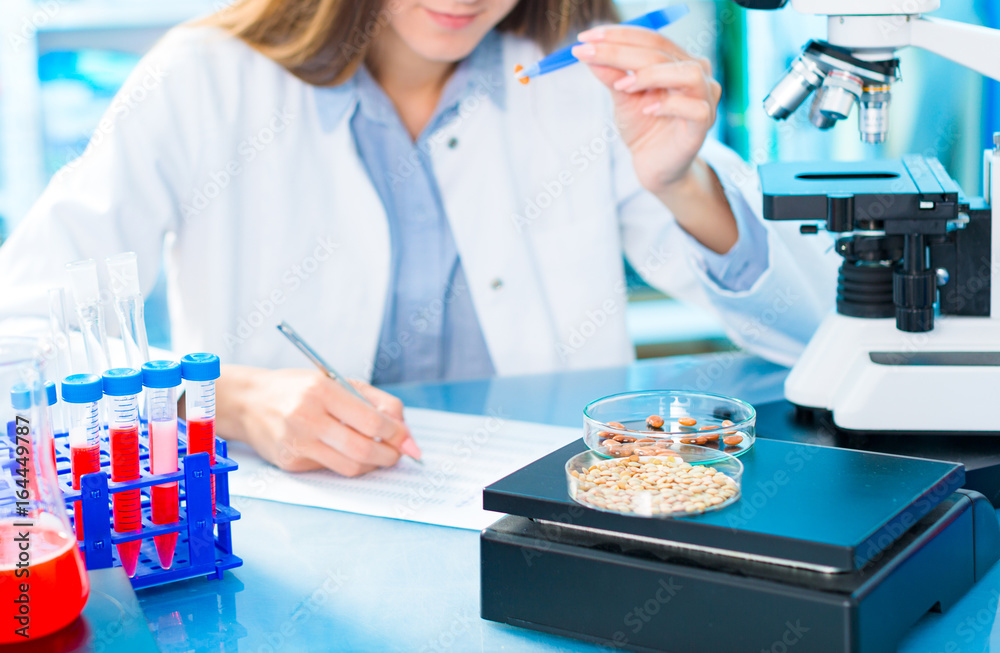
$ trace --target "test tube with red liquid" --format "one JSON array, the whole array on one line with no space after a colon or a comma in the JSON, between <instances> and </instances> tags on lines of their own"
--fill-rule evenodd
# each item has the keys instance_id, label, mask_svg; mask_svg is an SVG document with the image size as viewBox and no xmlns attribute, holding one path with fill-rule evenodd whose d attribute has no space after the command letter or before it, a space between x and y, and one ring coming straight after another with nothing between
<instances>
[{"instance_id":1,"label":"test tube with red liquid","mask_svg":"<svg viewBox=\"0 0 1000 653\"><path fill-rule=\"evenodd\" d=\"M71 471L73 479L73 489L80 490L80 478L86 474L100 471L100 439L99 402L103 396L103 377L91 374L78 374L66 377L62 382L61 389L62 398L68 409L70 421L69 436ZM78 501L74 503L75 528L77 540L83 541L84 537L82 514L82 502Z\"/></svg>"},{"instance_id":2,"label":"test tube with red liquid","mask_svg":"<svg viewBox=\"0 0 1000 653\"><path fill-rule=\"evenodd\" d=\"M138 394L142 391L141 371L130 368L118 368L106 371L103 377L104 393L107 399L112 481L117 482L136 480L140 478ZM120 534L141 530L141 498L139 489L113 493L113 515L115 531ZM140 551L141 539L117 544L119 559L128 576L134 576Z\"/></svg>"},{"instance_id":3,"label":"test tube with red liquid","mask_svg":"<svg viewBox=\"0 0 1000 653\"><path fill-rule=\"evenodd\" d=\"M178 472L177 398L178 389L182 382L181 367L177 362L161 360L147 363L142 366L142 380L145 390L149 437L149 468L152 475ZM151 519L154 524L171 524L178 521L179 513L178 483L176 481L150 487ZM174 532L153 537L162 569L169 569L172 565L178 534Z\"/></svg>"},{"instance_id":4,"label":"test tube with red liquid","mask_svg":"<svg viewBox=\"0 0 1000 653\"><path fill-rule=\"evenodd\" d=\"M208 452L210 464L214 465L216 456L215 445L215 384L221 373L221 365L218 356L206 353L197 353L184 356L181 360L181 373L184 380L187 429L187 454ZM216 489L214 473L211 477L211 491L213 515L216 511Z\"/></svg>"}]
</instances>

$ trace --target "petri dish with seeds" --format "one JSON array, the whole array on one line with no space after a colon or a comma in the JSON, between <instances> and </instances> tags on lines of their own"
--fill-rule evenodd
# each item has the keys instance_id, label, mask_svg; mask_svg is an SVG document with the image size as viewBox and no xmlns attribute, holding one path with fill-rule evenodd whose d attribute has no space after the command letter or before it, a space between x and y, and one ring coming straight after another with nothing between
<instances>
[{"instance_id":1,"label":"petri dish with seeds","mask_svg":"<svg viewBox=\"0 0 1000 653\"><path fill-rule=\"evenodd\" d=\"M752 448L755 441L756 412L753 406L739 399L708 393L679 390L652 390L611 395L590 403L584 410L584 439L589 448L599 455L610 458L663 455L676 444L702 447L716 452L720 460L728 456L738 457Z\"/></svg>"}]
</instances>

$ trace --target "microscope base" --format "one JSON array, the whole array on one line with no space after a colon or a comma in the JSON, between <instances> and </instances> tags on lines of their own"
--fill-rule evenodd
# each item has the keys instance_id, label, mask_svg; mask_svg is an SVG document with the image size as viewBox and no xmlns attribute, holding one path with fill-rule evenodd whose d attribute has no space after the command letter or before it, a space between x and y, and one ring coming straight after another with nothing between
<instances>
[{"instance_id":1,"label":"microscope base","mask_svg":"<svg viewBox=\"0 0 1000 653\"><path fill-rule=\"evenodd\" d=\"M1000 380L1000 320L980 317L942 317L937 320L934 330L926 333L908 333L897 330L894 319L865 319L833 314L825 319L786 381L784 394L790 402L800 407L829 411L837 427L851 431L888 433L892 432L987 433L1000 431L1000 422L990 414Z\"/></svg>"}]
</instances>

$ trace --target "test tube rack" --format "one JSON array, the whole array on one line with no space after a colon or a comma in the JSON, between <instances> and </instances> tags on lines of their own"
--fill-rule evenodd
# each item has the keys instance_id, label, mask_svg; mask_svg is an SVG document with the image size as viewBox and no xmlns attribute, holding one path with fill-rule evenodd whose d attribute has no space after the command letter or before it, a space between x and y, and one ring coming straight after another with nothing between
<instances>
[{"instance_id":1,"label":"test tube rack","mask_svg":"<svg viewBox=\"0 0 1000 653\"><path fill-rule=\"evenodd\" d=\"M178 472L156 475L149 473L149 447L147 426L142 424L139 441L140 457L140 478L134 481L110 482L110 460L106 438L102 439L100 460L102 470L80 477L80 490L73 490L68 437L58 434L55 439L56 465L60 487L63 492L71 523L74 519L73 503L81 500L84 541L79 544L88 570L120 566L116 544L143 539L138 567L130 582L137 589L203 576L221 579L225 570L242 566L242 559L233 554L231 524L240 518L240 513L230 506L228 474L237 469L237 463L227 457L226 442L216 438L216 463L210 466L208 453L187 454L186 425L180 419L178 438ZM142 488L142 528L137 531L119 533L111 528L111 497L114 493ZM149 487L175 481L179 483L179 520L173 524L159 525L151 523ZM179 533L171 569L162 569L151 538L171 532ZM210 479L213 474L216 479L216 511L213 518Z\"/></svg>"}]
</instances>

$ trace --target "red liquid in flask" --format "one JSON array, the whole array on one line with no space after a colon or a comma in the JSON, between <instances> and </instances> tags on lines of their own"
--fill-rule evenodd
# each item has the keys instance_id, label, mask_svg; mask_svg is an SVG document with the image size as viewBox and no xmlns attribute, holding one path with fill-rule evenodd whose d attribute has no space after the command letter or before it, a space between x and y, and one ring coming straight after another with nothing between
<instances>
[{"instance_id":1,"label":"red liquid in flask","mask_svg":"<svg viewBox=\"0 0 1000 653\"><path fill-rule=\"evenodd\" d=\"M76 544L68 533L58 532L44 526L19 527L9 522L0 522L0 603L4 608L0 613L0 645L26 641L14 631L24 626L24 622L17 619L27 616L29 641L44 637L69 625L80 615L89 595L89 580ZM19 570L16 566L21 553L17 539L26 535L30 544L30 565ZM21 592L22 584L28 585L27 592ZM20 614L26 609L27 615Z\"/></svg>"},{"instance_id":2,"label":"red liquid in flask","mask_svg":"<svg viewBox=\"0 0 1000 653\"><path fill-rule=\"evenodd\" d=\"M192 419L187 422L187 434L188 446L187 450L189 454L205 452L209 453L210 464L215 465L215 419L205 420ZM215 503L216 497L215 475L211 474L211 492L213 515L217 512Z\"/></svg>"},{"instance_id":3,"label":"red liquid in flask","mask_svg":"<svg viewBox=\"0 0 1000 653\"><path fill-rule=\"evenodd\" d=\"M100 471L100 453L98 444L88 447L71 447L71 468L73 476L73 489L80 490L80 478L86 474ZM84 538L82 515L82 502L77 500L74 504L75 527L77 538L81 542Z\"/></svg>"},{"instance_id":4,"label":"red liquid in flask","mask_svg":"<svg viewBox=\"0 0 1000 653\"><path fill-rule=\"evenodd\" d=\"M117 482L135 480L140 478L138 442L138 427L124 429L114 428L110 429L111 451L111 463L112 481ZM114 529L120 534L141 529L141 503L140 490L136 489L113 494ZM135 573L142 540L134 540L117 545L120 561L128 576L132 577Z\"/></svg>"}]
</instances>

